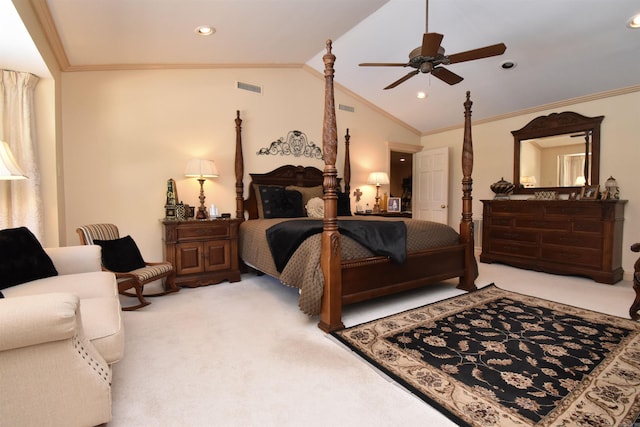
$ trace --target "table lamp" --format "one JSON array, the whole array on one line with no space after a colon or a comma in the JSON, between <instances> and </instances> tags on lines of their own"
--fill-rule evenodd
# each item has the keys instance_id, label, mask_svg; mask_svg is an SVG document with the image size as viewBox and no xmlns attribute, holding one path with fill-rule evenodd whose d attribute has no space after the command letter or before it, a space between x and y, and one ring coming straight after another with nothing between
<instances>
[{"instance_id":1,"label":"table lamp","mask_svg":"<svg viewBox=\"0 0 640 427\"><path fill-rule=\"evenodd\" d=\"M371 172L367 180L368 184L376 185L376 191L375 204L373 208L373 213L378 213L381 211L379 202L380 200L379 189L382 184L383 185L389 184L389 178L386 172Z\"/></svg>"},{"instance_id":2,"label":"table lamp","mask_svg":"<svg viewBox=\"0 0 640 427\"><path fill-rule=\"evenodd\" d=\"M200 185L200 193L199 197L200 203L196 217L196 219L204 219L208 218L207 210L204 203L205 199L203 188L204 183L206 178L213 177L218 177L219 175L216 165L213 160L197 159L198 158L189 160L185 169L185 177L196 177Z\"/></svg>"}]
</instances>

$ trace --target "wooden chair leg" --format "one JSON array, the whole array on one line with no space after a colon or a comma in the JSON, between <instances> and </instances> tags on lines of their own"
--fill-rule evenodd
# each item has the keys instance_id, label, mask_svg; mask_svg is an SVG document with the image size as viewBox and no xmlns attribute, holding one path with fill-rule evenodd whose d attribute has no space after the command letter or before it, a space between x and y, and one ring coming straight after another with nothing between
<instances>
[{"instance_id":1,"label":"wooden chair leg","mask_svg":"<svg viewBox=\"0 0 640 427\"><path fill-rule=\"evenodd\" d=\"M135 295L138 299L140 303L136 305L129 306L123 307L122 308L123 311L133 311L151 304L150 302L146 301L142 292L143 288L142 286L134 286L136 293L136 295ZM125 292L120 292L125 295L129 296L132 294Z\"/></svg>"}]
</instances>

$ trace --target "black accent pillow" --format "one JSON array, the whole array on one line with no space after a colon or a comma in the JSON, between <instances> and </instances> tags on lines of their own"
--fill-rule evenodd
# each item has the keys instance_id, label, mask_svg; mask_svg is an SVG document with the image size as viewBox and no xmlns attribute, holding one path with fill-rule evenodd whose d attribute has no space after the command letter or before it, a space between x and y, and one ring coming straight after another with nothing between
<instances>
[{"instance_id":1,"label":"black accent pillow","mask_svg":"<svg viewBox=\"0 0 640 427\"><path fill-rule=\"evenodd\" d=\"M265 218L292 218L305 216L302 204L302 195L299 191L287 190L283 187L263 186L259 186L259 190L261 195L263 214Z\"/></svg>"},{"instance_id":2,"label":"black accent pillow","mask_svg":"<svg viewBox=\"0 0 640 427\"><path fill-rule=\"evenodd\" d=\"M42 246L33 233L26 227L15 228L0 230L0 290L23 283L39 279L59 275L51 259L44 250Z\"/></svg>"},{"instance_id":3,"label":"black accent pillow","mask_svg":"<svg viewBox=\"0 0 640 427\"><path fill-rule=\"evenodd\" d=\"M337 198L337 216L352 216L351 210L350 199L350 194L339 191L337 193L338 200Z\"/></svg>"},{"instance_id":4,"label":"black accent pillow","mask_svg":"<svg viewBox=\"0 0 640 427\"><path fill-rule=\"evenodd\" d=\"M107 240L93 240L94 244L101 246L102 250L102 264L107 269L116 272L129 272L136 269L141 268L146 266L138 247L132 237L128 235L119 239Z\"/></svg>"}]
</instances>

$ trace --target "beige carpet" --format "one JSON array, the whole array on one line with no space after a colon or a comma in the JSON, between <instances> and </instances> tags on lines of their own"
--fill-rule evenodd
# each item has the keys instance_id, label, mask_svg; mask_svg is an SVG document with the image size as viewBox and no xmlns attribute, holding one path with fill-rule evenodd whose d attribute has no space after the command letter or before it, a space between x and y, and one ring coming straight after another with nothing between
<instances>
[{"instance_id":1,"label":"beige carpet","mask_svg":"<svg viewBox=\"0 0 640 427\"><path fill-rule=\"evenodd\" d=\"M266 276L243 275L243 281L193 289L183 289L179 293L152 299L151 305L135 312L124 312L127 341L124 360L114 366L113 389L113 419L109 426L437 426L454 426L450 420L358 359L347 349L317 328L317 319L307 317L297 309L297 292ZM625 316L635 294L628 280L613 286L598 284L588 279L541 274L499 265L480 264L479 287L494 282L500 287L619 316ZM343 318L347 327L459 294L453 285L443 285L348 308Z\"/></svg>"}]
</instances>

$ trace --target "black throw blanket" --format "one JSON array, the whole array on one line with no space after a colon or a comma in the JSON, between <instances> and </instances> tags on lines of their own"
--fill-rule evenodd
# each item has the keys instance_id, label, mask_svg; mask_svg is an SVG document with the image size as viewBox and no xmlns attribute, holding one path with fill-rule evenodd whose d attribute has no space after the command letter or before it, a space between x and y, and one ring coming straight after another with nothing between
<instances>
[{"instance_id":1,"label":"black throw blanket","mask_svg":"<svg viewBox=\"0 0 640 427\"><path fill-rule=\"evenodd\" d=\"M340 233L351 238L377 255L387 256L394 262L399 264L404 262L406 258L406 224L402 221L372 221L350 220L342 221L338 220L338 229ZM323 219L310 219L308 220L294 220L282 222L272 226L266 230L267 239L277 271L281 273L288 261L298 247L305 239L314 234L321 233L323 228Z\"/></svg>"}]
</instances>

